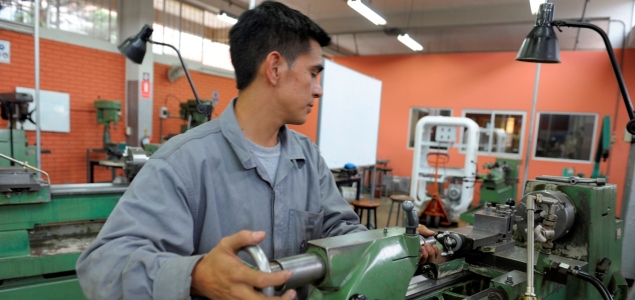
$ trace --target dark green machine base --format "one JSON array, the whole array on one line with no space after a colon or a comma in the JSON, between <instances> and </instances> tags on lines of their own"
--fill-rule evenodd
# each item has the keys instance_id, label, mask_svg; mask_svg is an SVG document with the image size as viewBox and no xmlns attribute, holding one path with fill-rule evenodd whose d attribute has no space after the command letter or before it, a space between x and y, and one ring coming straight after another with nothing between
<instances>
[{"instance_id":1,"label":"dark green machine base","mask_svg":"<svg viewBox=\"0 0 635 300\"><path fill-rule=\"evenodd\" d=\"M40 299L55 300L86 299L79 285L76 275L68 275L52 278L46 278L42 276L32 277L15 280L5 280L0 286L0 299Z\"/></svg>"}]
</instances>

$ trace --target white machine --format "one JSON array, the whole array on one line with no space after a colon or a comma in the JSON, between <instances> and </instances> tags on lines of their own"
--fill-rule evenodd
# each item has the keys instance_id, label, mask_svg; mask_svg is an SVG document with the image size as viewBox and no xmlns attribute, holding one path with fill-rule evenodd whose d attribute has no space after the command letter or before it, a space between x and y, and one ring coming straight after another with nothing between
<instances>
[{"instance_id":1,"label":"white machine","mask_svg":"<svg viewBox=\"0 0 635 300\"><path fill-rule=\"evenodd\" d=\"M420 213L430 198L426 194L426 187L429 183L433 183L435 178L435 164L430 165L427 158L429 153L447 151L451 148L459 148L465 152L464 168L439 168L437 181L442 183L451 177L460 179L460 196L455 194L459 191L457 184L453 183L452 197L441 198L450 219L454 221L458 220L460 214L467 210L473 198L475 181L477 174L477 156L479 137L479 124L468 118L460 117L426 116L418 121L415 128L415 140L413 164L411 180L410 196L414 198L415 209ZM463 131L465 144L459 140L458 132ZM436 126L435 135L435 141L431 140L432 127Z\"/></svg>"}]
</instances>

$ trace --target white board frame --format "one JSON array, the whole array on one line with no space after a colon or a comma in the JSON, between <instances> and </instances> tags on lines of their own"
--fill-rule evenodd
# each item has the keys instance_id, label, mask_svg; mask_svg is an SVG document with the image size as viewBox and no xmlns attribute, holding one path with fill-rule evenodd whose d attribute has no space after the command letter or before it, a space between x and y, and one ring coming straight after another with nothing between
<instances>
[{"instance_id":1,"label":"white board frame","mask_svg":"<svg viewBox=\"0 0 635 300\"><path fill-rule=\"evenodd\" d=\"M343 168L346 163L351 163L357 166L374 166L376 162L382 87L382 81L371 77L328 60L324 58L324 70L321 78L323 93L319 105L317 144L326 163L330 169Z\"/></svg>"},{"instance_id":2,"label":"white board frame","mask_svg":"<svg viewBox=\"0 0 635 300\"><path fill-rule=\"evenodd\" d=\"M44 90L40 90L40 131L70 133L70 94ZM33 96L34 101L29 103L29 111L33 111L35 108L35 90L30 88L16 87L16 92L29 94ZM27 120L24 123L24 130L32 131L36 131L36 126ZM32 118L36 122L35 112L34 111Z\"/></svg>"}]
</instances>

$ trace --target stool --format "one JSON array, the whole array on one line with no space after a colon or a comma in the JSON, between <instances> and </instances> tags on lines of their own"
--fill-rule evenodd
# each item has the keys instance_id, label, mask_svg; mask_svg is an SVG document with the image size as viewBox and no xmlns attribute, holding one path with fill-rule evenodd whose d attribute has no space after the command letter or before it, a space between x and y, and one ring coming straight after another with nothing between
<instances>
[{"instance_id":1,"label":"stool","mask_svg":"<svg viewBox=\"0 0 635 300\"><path fill-rule=\"evenodd\" d=\"M372 180L372 172L373 166L368 166L366 167L361 167L361 177L362 191L365 192L370 192Z\"/></svg>"},{"instance_id":2,"label":"stool","mask_svg":"<svg viewBox=\"0 0 635 300\"><path fill-rule=\"evenodd\" d=\"M379 190L379 197L381 198L385 196L388 196L389 192L388 184L386 182L387 179L390 179L389 183L391 187L390 190L392 194L392 168L386 167L378 167L376 172L377 180L376 186Z\"/></svg>"},{"instance_id":3,"label":"stool","mask_svg":"<svg viewBox=\"0 0 635 300\"><path fill-rule=\"evenodd\" d=\"M411 201L415 200L411 197L407 195L391 195L390 198L392 200L387 223L386 227L388 227L390 222L391 217L393 208L393 204L397 203L398 204L397 215L396 219L395 226L399 226L399 218L402 205L403 202L407 201ZM403 226L403 218L401 222Z\"/></svg>"},{"instance_id":4,"label":"stool","mask_svg":"<svg viewBox=\"0 0 635 300\"><path fill-rule=\"evenodd\" d=\"M352 202L353 207L354 205L354 210L357 214L360 220L361 224L364 211L365 209L367 212L367 221L366 225L367 229L371 229L376 228L377 224L377 213L376 208L380 206L379 202L364 200L356 200ZM371 223L371 211L373 212L374 218L374 223Z\"/></svg>"}]
</instances>

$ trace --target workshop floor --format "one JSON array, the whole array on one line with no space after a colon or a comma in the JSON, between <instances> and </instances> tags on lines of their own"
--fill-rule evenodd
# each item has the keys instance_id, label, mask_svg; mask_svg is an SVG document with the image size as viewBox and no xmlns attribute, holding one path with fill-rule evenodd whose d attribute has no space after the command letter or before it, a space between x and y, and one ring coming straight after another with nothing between
<instances>
[{"instance_id":1,"label":"workshop floor","mask_svg":"<svg viewBox=\"0 0 635 300\"><path fill-rule=\"evenodd\" d=\"M380 199L376 198L375 197L374 201L379 201L380 205L377 209L377 221L378 225L377 228L381 228L386 227L389 216L391 201L389 197L384 197ZM393 209L392 216L390 220L390 225L387 227L392 227L396 226L395 221L397 214L396 209L397 211L398 206L395 202ZM442 230L446 230L450 228L456 228L457 223L452 226L453 227L429 228L434 231ZM370 200L370 194L366 193L361 193L361 199ZM366 224L366 213L363 214L362 224ZM400 219L403 215L403 210L400 214ZM399 224L401 225L401 221Z\"/></svg>"}]
</instances>

